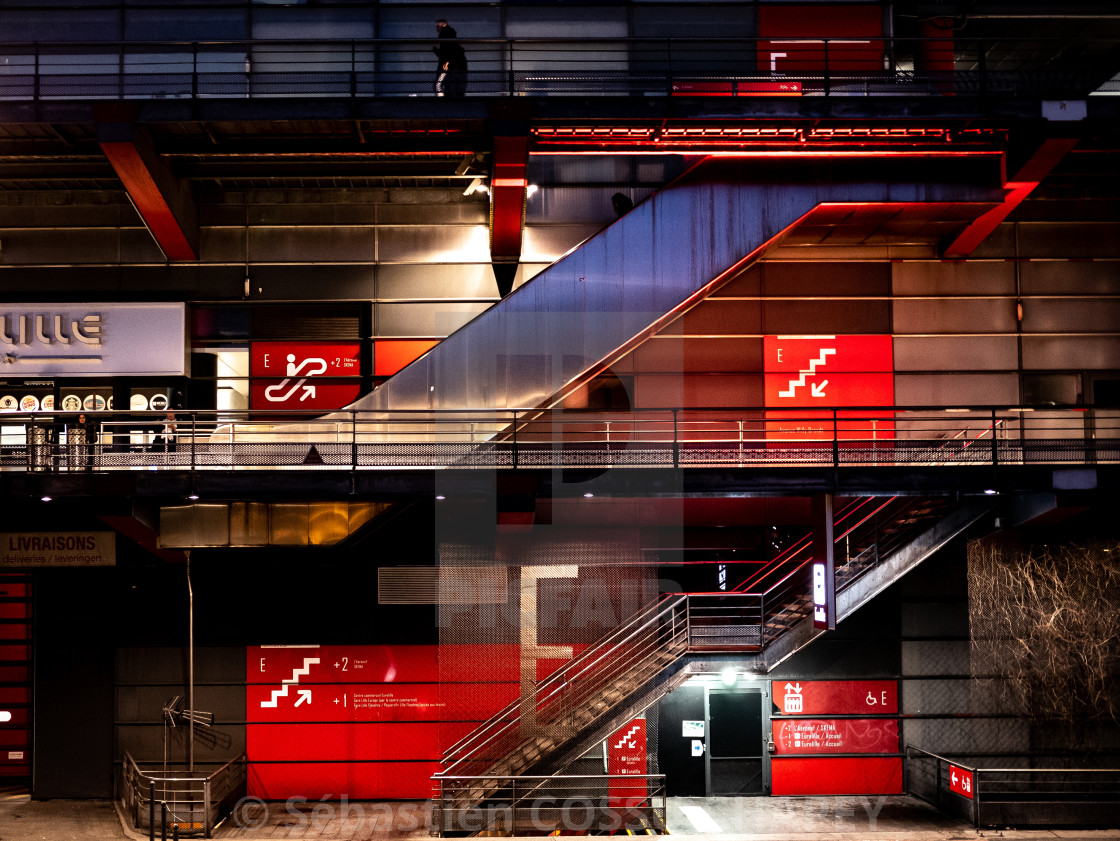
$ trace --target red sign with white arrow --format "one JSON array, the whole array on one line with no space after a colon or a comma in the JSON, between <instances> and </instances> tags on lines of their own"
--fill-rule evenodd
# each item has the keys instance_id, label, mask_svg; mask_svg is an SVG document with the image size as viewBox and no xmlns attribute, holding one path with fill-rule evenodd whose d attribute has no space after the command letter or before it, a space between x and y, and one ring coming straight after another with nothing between
<instances>
[{"instance_id":1,"label":"red sign with white arrow","mask_svg":"<svg viewBox=\"0 0 1120 841\"><path fill-rule=\"evenodd\" d=\"M892 406L894 401L893 382L893 344L891 335L824 335L820 336L764 336L765 400L767 407L805 407Z\"/></svg>"},{"instance_id":2,"label":"red sign with white arrow","mask_svg":"<svg viewBox=\"0 0 1120 841\"><path fill-rule=\"evenodd\" d=\"M973 773L956 766L949 765L949 773L950 791L968 799L973 799Z\"/></svg>"},{"instance_id":3,"label":"red sign with white arrow","mask_svg":"<svg viewBox=\"0 0 1120 841\"><path fill-rule=\"evenodd\" d=\"M766 408L780 411L767 411L767 438L774 440L829 440L833 439L873 441L894 438L892 413L888 411L828 412L804 411L811 408L832 409L841 407L892 406L894 402L893 377L893 343L891 335L830 335L808 336L773 335L764 337L764 387Z\"/></svg>"}]
</instances>

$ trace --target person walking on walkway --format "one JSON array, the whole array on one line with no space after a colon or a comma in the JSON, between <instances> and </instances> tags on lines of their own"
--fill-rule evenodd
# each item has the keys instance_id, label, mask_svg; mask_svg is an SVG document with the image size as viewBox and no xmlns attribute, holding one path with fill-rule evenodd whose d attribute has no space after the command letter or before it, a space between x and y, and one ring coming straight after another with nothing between
<instances>
[{"instance_id":1,"label":"person walking on walkway","mask_svg":"<svg viewBox=\"0 0 1120 841\"><path fill-rule=\"evenodd\" d=\"M460 97L465 95L467 79L467 60L465 52L457 40L456 30L445 20L441 19L436 22L439 44L431 49L436 53L438 63L435 90L437 96Z\"/></svg>"}]
</instances>

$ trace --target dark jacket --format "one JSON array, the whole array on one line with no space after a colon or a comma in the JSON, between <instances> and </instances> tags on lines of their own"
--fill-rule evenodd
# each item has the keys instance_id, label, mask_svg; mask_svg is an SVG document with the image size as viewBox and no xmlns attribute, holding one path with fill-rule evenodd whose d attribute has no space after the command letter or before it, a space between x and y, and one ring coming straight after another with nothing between
<instances>
[{"instance_id":1,"label":"dark jacket","mask_svg":"<svg viewBox=\"0 0 1120 841\"><path fill-rule=\"evenodd\" d=\"M465 52L456 39L458 35L452 26L447 25L442 28L437 36L440 42L434 49L441 69L446 62L449 72L466 71L467 61Z\"/></svg>"}]
</instances>

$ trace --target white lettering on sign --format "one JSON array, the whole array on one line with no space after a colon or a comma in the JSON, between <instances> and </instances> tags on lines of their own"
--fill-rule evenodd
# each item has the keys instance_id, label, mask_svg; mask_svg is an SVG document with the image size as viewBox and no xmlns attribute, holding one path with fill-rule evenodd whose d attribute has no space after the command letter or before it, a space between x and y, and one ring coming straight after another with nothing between
<instances>
[{"instance_id":1,"label":"white lettering on sign","mask_svg":"<svg viewBox=\"0 0 1120 841\"><path fill-rule=\"evenodd\" d=\"M102 315L98 313L85 314L81 319L71 318L62 315L42 314L17 314L5 313L0 321L0 341L13 346L28 346L37 341L45 345L59 344L68 345L74 341L89 345L100 345L103 323Z\"/></svg>"},{"instance_id":2,"label":"white lettering on sign","mask_svg":"<svg viewBox=\"0 0 1120 841\"><path fill-rule=\"evenodd\" d=\"M8 760L23 760L25 757L23 751L8 751Z\"/></svg>"}]
</instances>

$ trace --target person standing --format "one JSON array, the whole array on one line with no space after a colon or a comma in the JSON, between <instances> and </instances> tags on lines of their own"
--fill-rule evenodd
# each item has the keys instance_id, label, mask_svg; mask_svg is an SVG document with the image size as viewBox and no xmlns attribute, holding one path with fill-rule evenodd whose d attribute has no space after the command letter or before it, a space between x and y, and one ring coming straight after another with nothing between
<instances>
[{"instance_id":1,"label":"person standing","mask_svg":"<svg viewBox=\"0 0 1120 841\"><path fill-rule=\"evenodd\" d=\"M439 44L432 48L437 57L437 74L435 82L436 96L461 97L465 95L467 79L467 59L462 46L458 43L456 30L445 20L441 19L436 22Z\"/></svg>"}]
</instances>

